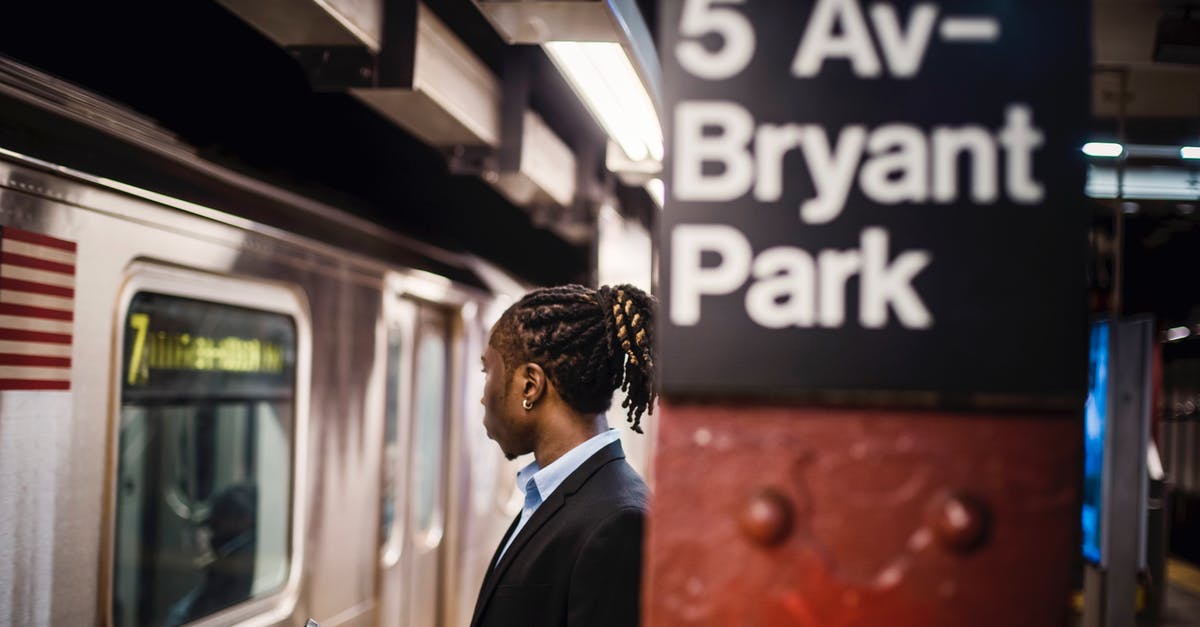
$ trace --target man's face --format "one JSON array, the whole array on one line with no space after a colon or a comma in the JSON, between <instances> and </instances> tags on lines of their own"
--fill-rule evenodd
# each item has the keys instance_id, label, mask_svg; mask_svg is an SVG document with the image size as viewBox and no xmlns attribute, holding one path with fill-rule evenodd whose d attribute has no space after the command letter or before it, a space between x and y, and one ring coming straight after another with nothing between
<instances>
[{"instance_id":1,"label":"man's face","mask_svg":"<svg viewBox=\"0 0 1200 627\"><path fill-rule=\"evenodd\" d=\"M481 357L486 378L481 404L485 407L483 423L489 437L497 442L505 456L511 460L533 450L533 422L521 405L522 397L522 386L519 372L506 373L502 357L489 343Z\"/></svg>"}]
</instances>

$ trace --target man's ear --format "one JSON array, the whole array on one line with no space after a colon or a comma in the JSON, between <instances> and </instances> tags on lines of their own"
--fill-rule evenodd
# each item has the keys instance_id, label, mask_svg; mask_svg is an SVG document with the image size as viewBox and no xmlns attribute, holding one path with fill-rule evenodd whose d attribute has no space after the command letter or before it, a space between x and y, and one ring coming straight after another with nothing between
<instances>
[{"instance_id":1,"label":"man's ear","mask_svg":"<svg viewBox=\"0 0 1200 627\"><path fill-rule=\"evenodd\" d=\"M545 372L540 365L533 363L527 363L522 365L519 371L522 378L522 398L536 404L544 396L548 382Z\"/></svg>"}]
</instances>

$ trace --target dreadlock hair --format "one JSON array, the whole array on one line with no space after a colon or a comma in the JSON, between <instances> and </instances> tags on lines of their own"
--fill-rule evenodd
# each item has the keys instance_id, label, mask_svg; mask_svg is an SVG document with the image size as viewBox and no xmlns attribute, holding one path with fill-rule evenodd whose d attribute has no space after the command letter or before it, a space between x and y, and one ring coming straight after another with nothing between
<instances>
[{"instance_id":1,"label":"dreadlock hair","mask_svg":"<svg viewBox=\"0 0 1200 627\"><path fill-rule=\"evenodd\" d=\"M632 285L603 286L595 290L579 285L566 285L534 290L506 310L496 324L491 341L501 354L507 375L518 365L532 362L541 366L563 400L575 410L584 413L599 413L609 409L613 393L618 387L628 396L622 404L633 431L642 433L640 423L643 413L652 413L655 399L653 350L655 299Z\"/></svg>"}]
</instances>

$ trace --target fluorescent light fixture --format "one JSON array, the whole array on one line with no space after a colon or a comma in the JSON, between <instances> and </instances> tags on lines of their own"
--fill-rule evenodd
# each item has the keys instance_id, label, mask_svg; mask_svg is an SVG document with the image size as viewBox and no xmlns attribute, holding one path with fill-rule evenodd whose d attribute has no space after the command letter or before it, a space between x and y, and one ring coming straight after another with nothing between
<instances>
[{"instance_id":1,"label":"fluorescent light fixture","mask_svg":"<svg viewBox=\"0 0 1200 627\"><path fill-rule=\"evenodd\" d=\"M652 199L660 209L663 208L665 201L665 185L662 179L654 178L646 182L645 188Z\"/></svg>"},{"instance_id":2,"label":"fluorescent light fixture","mask_svg":"<svg viewBox=\"0 0 1200 627\"><path fill-rule=\"evenodd\" d=\"M1182 159L1200 159L1200 146L1185 146L1180 148L1179 154Z\"/></svg>"},{"instance_id":3,"label":"fluorescent light fixture","mask_svg":"<svg viewBox=\"0 0 1200 627\"><path fill-rule=\"evenodd\" d=\"M1086 194L1093 198L1116 198L1120 190L1122 199L1131 200L1172 200L1194 205L1200 198L1200 188L1196 185L1194 172L1186 166L1189 162L1179 162L1173 167L1156 166L1146 167L1132 166L1125 169L1123 180L1118 187L1116 160L1096 160L1088 164Z\"/></svg>"},{"instance_id":4,"label":"fluorescent light fixture","mask_svg":"<svg viewBox=\"0 0 1200 627\"><path fill-rule=\"evenodd\" d=\"M1119 157L1124 153L1124 148L1120 143L1100 142L1088 142L1082 148L1082 152L1086 155L1092 157L1112 158Z\"/></svg>"},{"instance_id":5,"label":"fluorescent light fixture","mask_svg":"<svg viewBox=\"0 0 1200 627\"><path fill-rule=\"evenodd\" d=\"M611 138L618 143L631 160L640 161L648 158L659 161L663 158L663 138L657 115L646 89L621 45L615 42L593 42L553 41L543 44L546 52Z\"/></svg>"},{"instance_id":6,"label":"fluorescent light fixture","mask_svg":"<svg viewBox=\"0 0 1200 627\"><path fill-rule=\"evenodd\" d=\"M1179 326L1167 330L1165 334L1168 342L1178 341L1189 337L1191 331L1185 326Z\"/></svg>"},{"instance_id":7,"label":"fluorescent light fixture","mask_svg":"<svg viewBox=\"0 0 1200 627\"><path fill-rule=\"evenodd\" d=\"M445 301L450 295L453 288L452 282L444 277L421 270L412 270L402 276L396 276L393 280L394 289L400 292L409 294L427 300L438 302Z\"/></svg>"}]
</instances>

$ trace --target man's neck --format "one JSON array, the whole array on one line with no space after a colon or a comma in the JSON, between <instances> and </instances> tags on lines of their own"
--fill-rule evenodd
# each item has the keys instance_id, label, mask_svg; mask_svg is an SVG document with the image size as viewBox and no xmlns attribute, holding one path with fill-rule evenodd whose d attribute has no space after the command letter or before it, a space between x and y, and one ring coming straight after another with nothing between
<instances>
[{"instance_id":1,"label":"man's neck","mask_svg":"<svg viewBox=\"0 0 1200 627\"><path fill-rule=\"evenodd\" d=\"M608 429L607 420L603 414L587 415L576 414L563 417L552 422L542 433L534 450L535 460L540 468L545 468L574 448Z\"/></svg>"}]
</instances>

